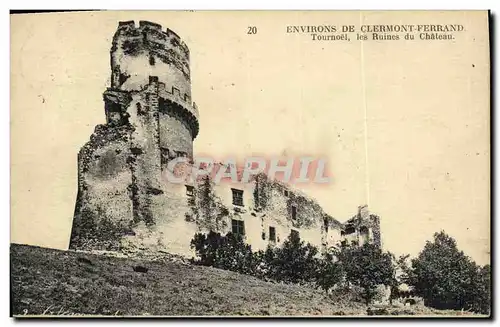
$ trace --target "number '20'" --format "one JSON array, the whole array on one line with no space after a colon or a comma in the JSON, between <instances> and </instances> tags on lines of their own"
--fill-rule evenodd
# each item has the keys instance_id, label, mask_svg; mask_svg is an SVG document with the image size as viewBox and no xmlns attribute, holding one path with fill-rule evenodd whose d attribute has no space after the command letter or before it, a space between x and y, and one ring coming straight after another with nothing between
<instances>
[{"instance_id":1,"label":"number '20'","mask_svg":"<svg viewBox=\"0 0 500 327\"><path fill-rule=\"evenodd\" d=\"M248 29L247 34L257 34L257 27L255 26L249 26Z\"/></svg>"}]
</instances>

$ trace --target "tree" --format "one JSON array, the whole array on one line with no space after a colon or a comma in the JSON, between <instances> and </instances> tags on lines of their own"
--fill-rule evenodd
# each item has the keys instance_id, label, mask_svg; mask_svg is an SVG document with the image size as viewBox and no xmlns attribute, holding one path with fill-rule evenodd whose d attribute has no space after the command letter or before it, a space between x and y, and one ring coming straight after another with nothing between
<instances>
[{"instance_id":1,"label":"tree","mask_svg":"<svg viewBox=\"0 0 500 327\"><path fill-rule=\"evenodd\" d=\"M319 259L315 257L318 253L318 249L309 243L305 244L296 234L290 234L288 238L284 242L282 247L274 249L274 258L271 259L270 268L271 278L281 281L292 283L309 282L313 282L317 274L318 261Z\"/></svg>"},{"instance_id":2,"label":"tree","mask_svg":"<svg viewBox=\"0 0 500 327\"><path fill-rule=\"evenodd\" d=\"M394 256L390 253L384 252L376 245L367 243L360 247L356 246L351 246L343 247L339 253L339 260L345 273L346 281L363 289L363 297L368 305L373 298L377 293L377 286L380 285L390 286L394 284L394 271L393 260Z\"/></svg>"},{"instance_id":3,"label":"tree","mask_svg":"<svg viewBox=\"0 0 500 327\"><path fill-rule=\"evenodd\" d=\"M423 298L426 305L440 309L463 309L484 312L489 309L489 267L480 268L467 256L457 248L456 241L443 231L434 234L433 242L428 241L417 258L412 260L412 268L409 274L409 284L414 286L415 293Z\"/></svg>"},{"instance_id":4,"label":"tree","mask_svg":"<svg viewBox=\"0 0 500 327\"><path fill-rule=\"evenodd\" d=\"M338 253L338 249L334 248L329 248L323 253L323 257L319 260L318 264L318 268L316 278L316 285L322 289L327 292L336 285L340 284L342 280L344 275L344 271L341 264L337 259Z\"/></svg>"},{"instance_id":5,"label":"tree","mask_svg":"<svg viewBox=\"0 0 500 327\"><path fill-rule=\"evenodd\" d=\"M393 283L391 286L390 302L392 305L392 301L400 297L400 293L399 286L403 283L408 283L408 276L410 268L409 260L410 254L404 254L406 255L401 255L397 258L395 257L393 258L394 262L394 274Z\"/></svg>"},{"instance_id":6,"label":"tree","mask_svg":"<svg viewBox=\"0 0 500 327\"><path fill-rule=\"evenodd\" d=\"M471 294L471 310L477 312L485 314L489 314L490 310L491 302L491 269L490 265L486 265L482 267L478 266L477 273L474 279L470 294Z\"/></svg>"}]
</instances>

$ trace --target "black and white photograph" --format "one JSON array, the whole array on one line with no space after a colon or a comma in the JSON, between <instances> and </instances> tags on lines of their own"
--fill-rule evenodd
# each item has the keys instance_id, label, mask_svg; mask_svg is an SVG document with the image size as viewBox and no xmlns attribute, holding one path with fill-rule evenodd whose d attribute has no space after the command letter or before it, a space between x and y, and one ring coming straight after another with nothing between
<instances>
[{"instance_id":1,"label":"black and white photograph","mask_svg":"<svg viewBox=\"0 0 500 327\"><path fill-rule=\"evenodd\" d=\"M10 181L10 282L11 316L15 318L168 317L253 317L368 318L407 317L489 318L491 314L490 107L490 16L488 11L100 11L22 13L10 14Z\"/></svg>"}]
</instances>

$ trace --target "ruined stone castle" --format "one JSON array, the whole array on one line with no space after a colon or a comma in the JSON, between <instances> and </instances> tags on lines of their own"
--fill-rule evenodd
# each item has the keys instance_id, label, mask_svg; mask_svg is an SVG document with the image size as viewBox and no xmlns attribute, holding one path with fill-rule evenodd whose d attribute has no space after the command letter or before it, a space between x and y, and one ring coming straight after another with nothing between
<instances>
[{"instance_id":1,"label":"ruined stone castle","mask_svg":"<svg viewBox=\"0 0 500 327\"><path fill-rule=\"evenodd\" d=\"M199 132L198 109L191 97L190 50L176 33L155 23L141 21L137 27L133 21L119 22L111 47L111 85L103 94L106 123L97 126L89 141L81 149L78 155L78 192L69 248L83 250L140 251L163 251L190 256L190 241L195 233L213 230L224 234L231 232L243 235L246 242L256 249L264 249L270 245L278 246L292 233L296 233L304 240L319 247L346 244L380 243L380 224L378 216L370 214L366 206L358 208L357 214L345 223L340 222L325 212L314 200L284 184L260 174L249 183L226 183L214 185L208 178L189 184L169 183L163 176L169 162L178 157L193 158L193 142Z\"/></svg>"}]
</instances>

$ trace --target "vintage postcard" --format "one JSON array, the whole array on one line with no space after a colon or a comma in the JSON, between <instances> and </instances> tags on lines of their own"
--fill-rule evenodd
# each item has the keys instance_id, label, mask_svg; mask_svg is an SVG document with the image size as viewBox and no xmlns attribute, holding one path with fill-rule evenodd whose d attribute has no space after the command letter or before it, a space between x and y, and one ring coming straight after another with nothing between
<instances>
[{"instance_id":1,"label":"vintage postcard","mask_svg":"<svg viewBox=\"0 0 500 327\"><path fill-rule=\"evenodd\" d=\"M93 11L56 13L11 14L11 316L16 317L186 317L201 316L302 317L430 317L482 318L491 316L490 221L490 74L489 13L485 11Z\"/></svg>"}]
</instances>

